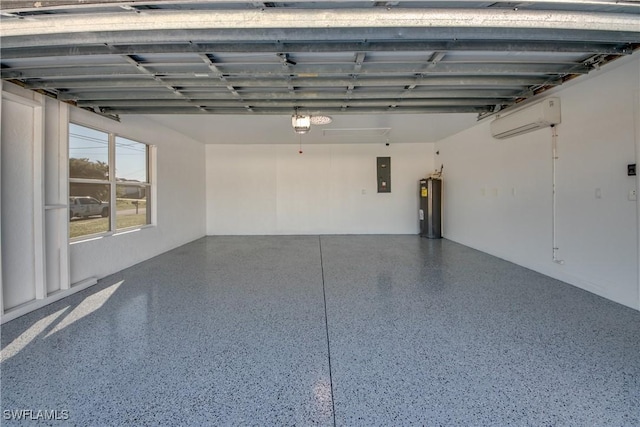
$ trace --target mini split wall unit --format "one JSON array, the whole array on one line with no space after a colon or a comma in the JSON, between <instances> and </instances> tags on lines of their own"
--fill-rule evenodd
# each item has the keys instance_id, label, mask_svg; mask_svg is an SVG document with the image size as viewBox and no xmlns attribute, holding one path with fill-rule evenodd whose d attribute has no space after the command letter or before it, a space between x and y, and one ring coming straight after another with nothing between
<instances>
[{"instance_id":1,"label":"mini split wall unit","mask_svg":"<svg viewBox=\"0 0 640 427\"><path fill-rule=\"evenodd\" d=\"M505 139L548 127L560 124L561 120L561 114L560 99L556 97L552 97L505 114L499 114L495 120L491 123L491 133L494 138L499 139Z\"/></svg>"}]
</instances>

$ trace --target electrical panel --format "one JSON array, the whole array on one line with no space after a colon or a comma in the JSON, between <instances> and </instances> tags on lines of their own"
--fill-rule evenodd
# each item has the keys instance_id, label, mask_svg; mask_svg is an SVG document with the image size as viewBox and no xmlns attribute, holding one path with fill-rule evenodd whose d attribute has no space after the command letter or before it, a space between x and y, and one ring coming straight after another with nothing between
<instances>
[{"instance_id":1,"label":"electrical panel","mask_svg":"<svg viewBox=\"0 0 640 427\"><path fill-rule=\"evenodd\" d=\"M391 172L390 157L377 157L377 185L378 193L391 193Z\"/></svg>"}]
</instances>

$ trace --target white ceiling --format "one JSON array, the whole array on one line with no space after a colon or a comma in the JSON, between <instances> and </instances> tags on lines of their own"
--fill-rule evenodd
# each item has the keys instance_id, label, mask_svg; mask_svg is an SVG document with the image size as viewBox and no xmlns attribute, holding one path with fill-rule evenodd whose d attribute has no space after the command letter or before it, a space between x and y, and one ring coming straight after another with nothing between
<instances>
[{"instance_id":1,"label":"white ceiling","mask_svg":"<svg viewBox=\"0 0 640 427\"><path fill-rule=\"evenodd\" d=\"M302 135L302 144L329 143L386 143L405 143L435 142L465 129L477 123L477 114L458 114L397 114L375 115L333 115L333 122L327 125L312 125L310 133ZM299 136L292 129L290 115L190 115L179 114L175 115L143 115L204 144L248 144L299 143ZM123 116L123 119L135 118L135 116Z\"/></svg>"}]
</instances>

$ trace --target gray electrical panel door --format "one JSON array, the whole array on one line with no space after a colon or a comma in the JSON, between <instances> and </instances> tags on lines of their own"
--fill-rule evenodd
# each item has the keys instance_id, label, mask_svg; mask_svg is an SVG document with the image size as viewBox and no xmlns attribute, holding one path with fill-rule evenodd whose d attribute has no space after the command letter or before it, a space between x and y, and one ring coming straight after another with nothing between
<instances>
[{"instance_id":1,"label":"gray electrical panel door","mask_svg":"<svg viewBox=\"0 0 640 427\"><path fill-rule=\"evenodd\" d=\"M391 174L390 157L377 157L377 188L378 193L391 193Z\"/></svg>"},{"instance_id":2,"label":"gray electrical panel door","mask_svg":"<svg viewBox=\"0 0 640 427\"><path fill-rule=\"evenodd\" d=\"M434 178L420 180L420 202L419 206L420 230L420 236L435 239L442 237L441 230L441 214L442 192L442 180Z\"/></svg>"}]
</instances>

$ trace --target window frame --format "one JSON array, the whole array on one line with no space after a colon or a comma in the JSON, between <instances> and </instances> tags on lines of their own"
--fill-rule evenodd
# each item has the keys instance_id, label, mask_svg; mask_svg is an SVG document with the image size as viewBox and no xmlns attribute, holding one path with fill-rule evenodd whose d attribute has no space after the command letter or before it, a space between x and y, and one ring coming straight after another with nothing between
<instances>
[{"instance_id":1,"label":"window frame","mask_svg":"<svg viewBox=\"0 0 640 427\"><path fill-rule=\"evenodd\" d=\"M155 172L154 168L155 160L155 146L118 133L109 131L77 121L70 120L68 124L69 129L73 125L82 127L107 134L108 138L108 164L109 170L108 179L74 178L68 173L68 184L69 198L73 197L70 193L71 184L97 184L109 186L109 230L72 237L68 236L71 243L92 240L98 238L123 234L155 226ZM116 140L119 137L145 146L146 182L140 182L118 181L116 175ZM145 189L146 207L146 214L145 225L134 225L129 227L117 228L117 186L137 187ZM69 168L71 145L71 133L69 130L66 168ZM69 215L67 215L68 220L70 225ZM70 210L70 205L66 208Z\"/></svg>"}]
</instances>

